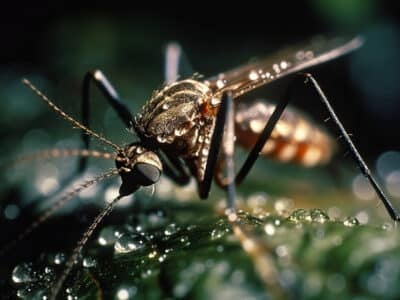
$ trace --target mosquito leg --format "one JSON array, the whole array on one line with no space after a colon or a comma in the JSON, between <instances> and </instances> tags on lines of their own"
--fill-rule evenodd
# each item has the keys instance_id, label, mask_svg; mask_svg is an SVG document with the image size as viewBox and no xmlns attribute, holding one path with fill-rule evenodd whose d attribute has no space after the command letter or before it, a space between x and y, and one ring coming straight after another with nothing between
<instances>
[{"instance_id":1,"label":"mosquito leg","mask_svg":"<svg viewBox=\"0 0 400 300\"><path fill-rule=\"evenodd\" d=\"M232 101L232 97L231 93L227 93L225 92L222 96L221 100L221 104L218 112L216 118L214 130L211 141L208 158L206 164L206 168L203 181L199 185L199 195L202 199L207 198L211 187L211 183L213 176L218 156L219 151L223 137L225 127L229 110L229 102Z\"/></svg>"},{"instance_id":2,"label":"mosquito leg","mask_svg":"<svg viewBox=\"0 0 400 300\"><path fill-rule=\"evenodd\" d=\"M237 174L235 179L236 185L239 185L245 178L250 170L253 166L259 155L259 154L267 141L270 137L273 130L284 110L292 97L292 92L293 88L289 88L286 93L286 94L282 99L276 106L274 111L268 121L266 125L260 135L256 143L250 152L246 160L242 166Z\"/></svg>"},{"instance_id":3,"label":"mosquito leg","mask_svg":"<svg viewBox=\"0 0 400 300\"><path fill-rule=\"evenodd\" d=\"M169 42L165 49L165 62L164 77L166 83L170 83L178 80L179 76L186 77L190 77L194 73L190 63L187 57L179 44L175 42Z\"/></svg>"},{"instance_id":4,"label":"mosquito leg","mask_svg":"<svg viewBox=\"0 0 400 300\"><path fill-rule=\"evenodd\" d=\"M227 218L232 227L233 232L245 251L249 256L253 262L255 269L261 277L273 299L288 299L287 295L278 280L279 276L278 270L275 263L274 252L269 245L254 234L240 218L236 212L235 201L236 197L235 184L234 155L235 137L234 106L232 97L229 93L226 98L225 129L223 136L219 159L223 159L224 177L227 199L227 206L225 212Z\"/></svg>"},{"instance_id":5,"label":"mosquito leg","mask_svg":"<svg viewBox=\"0 0 400 300\"><path fill-rule=\"evenodd\" d=\"M169 155L160 151L162 153L159 156L163 164L163 173L171 179L177 184L182 186L187 184L190 180L190 175L187 171L183 166L181 161L177 158L171 155Z\"/></svg>"},{"instance_id":6,"label":"mosquito leg","mask_svg":"<svg viewBox=\"0 0 400 300\"><path fill-rule=\"evenodd\" d=\"M358 165L362 174L366 177L384 205L387 211L391 218L395 221L400 221L400 215L396 211L391 202L383 191L381 187L373 175L357 149L351 139L341 122L334 111L330 103L315 78L311 74L307 73L308 74L303 74L306 79L305 83L310 83L315 90L318 94L320 99L327 110L336 127L339 129L340 135L343 139L349 150L353 158Z\"/></svg>"},{"instance_id":7,"label":"mosquito leg","mask_svg":"<svg viewBox=\"0 0 400 300\"><path fill-rule=\"evenodd\" d=\"M234 143L235 139L234 120L234 110L233 99L231 94L227 94L226 101L225 127L225 131L223 135L222 142L222 148L221 150L224 156L223 155L225 170L225 176L227 184L226 188L227 198L227 214L236 212L235 201L236 197L235 182L234 157Z\"/></svg>"},{"instance_id":8,"label":"mosquito leg","mask_svg":"<svg viewBox=\"0 0 400 300\"><path fill-rule=\"evenodd\" d=\"M374 177L353 143L349 135L336 115L326 96L321 89L317 81L313 78L311 74L299 74L304 78L313 85L313 87L318 94L321 100L338 129L355 161L358 165L362 173L369 181L384 205L391 218L396 221L400 221L400 217ZM276 124L290 100L292 100L293 84L287 91L287 95L279 102L259 137L257 141L237 175L235 181L238 186L247 175L258 157L259 153L269 138Z\"/></svg>"},{"instance_id":9,"label":"mosquito leg","mask_svg":"<svg viewBox=\"0 0 400 300\"><path fill-rule=\"evenodd\" d=\"M85 76L83 81L82 94L82 124L87 127L89 127L89 114L90 108L89 104L90 92L90 84L92 80L104 96L117 113L120 118L123 122L128 128L132 126L131 122L133 118L131 113L127 106L120 100L119 96L116 91L112 85L105 76L100 70L88 71ZM86 168L87 158L83 157L79 160L79 165L78 172L80 173ZM83 140L85 149L89 149L89 137L86 133L82 133L82 140Z\"/></svg>"}]
</instances>

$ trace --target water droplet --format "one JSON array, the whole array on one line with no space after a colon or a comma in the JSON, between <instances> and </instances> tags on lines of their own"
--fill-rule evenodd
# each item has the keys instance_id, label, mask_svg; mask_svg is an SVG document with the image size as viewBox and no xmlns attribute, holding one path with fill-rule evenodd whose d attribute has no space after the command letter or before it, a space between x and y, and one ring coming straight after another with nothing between
<instances>
[{"instance_id":1,"label":"water droplet","mask_svg":"<svg viewBox=\"0 0 400 300\"><path fill-rule=\"evenodd\" d=\"M97 261L92 257L85 257L82 262L83 267L88 268L95 267L97 265Z\"/></svg>"},{"instance_id":2,"label":"water droplet","mask_svg":"<svg viewBox=\"0 0 400 300\"><path fill-rule=\"evenodd\" d=\"M211 235L211 239L214 240L220 239L226 235L229 231L229 229L227 228L216 228L212 230Z\"/></svg>"},{"instance_id":3,"label":"water droplet","mask_svg":"<svg viewBox=\"0 0 400 300\"><path fill-rule=\"evenodd\" d=\"M280 68L278 64L273 64L273 69L275 72L275 73L279 74L280 72Z\"/></svg>"},{"instance_id":4,"label":"water droplet","mask_svg":"<svg viewBox=\"0 0 400 300\"><path fill-rule=\"evenodd\" d=\"M124 300L133 299L137 292L137 287L135 286L123 286L125 287L121 287L117 290L116 297L117 300Z\"/></svg>"},{"instance_id":5,"label":"water droplet","mask_svg":"<svg viewBox=\"0 0 400 300\"><path fill-rule=\"evenodd\" d=\"M122 234L116 242L114 246L115 252L118 253L128 253L134 251L136 251L142 249L146 246L147 241L145 237L143 235L137 234L130 234L126 233L128 234Z\"/></svg>"},{"instance_id":6,"label":"water droplet","mask_svg":"<svg viewBox=\"0 0 400 300\"><path fill-rule=\"evenodd\" d=\"M55 265L59 265L63 263L64 263L66 258L65 253L59 252L61 253L56 253L54 256L53 262Z\"/></svg>"},{"instance_id":7,"label":"water droplet","mask_svg":"<svg viewBox=\"0 0 400 300\"><path fill-rule=\"evenodd\" d=\"M98 237L98 243L103 246L113 245L116 241L117 241L118 237L116 234L115 227L111 226L110 226L102 229Z\"/></svg>"},{"instance_id":8,"label":"water droplet","mask_svg":"<svg viewBox=\"0 0 400 300\"><path fill-rule=\"evenodd\" d=\"M189 237L186 235L182 236L181 235L180 242L182 243L186 245L186 246L190 245Z\"/></svg>"},{"instance_id":9,"label":"water droplet","mask_svg":"<svg viewBox=\"0 0 400 300\"><path fill-rule=\"evenodd\" d=\"M139 233L142 233L143 231L143 226L139 225L137 225L134 230Z\"/></svg>"},{"instance_id":10,"label":"water droplet","mask_svg":"<svg viewBox=\"0 0 400 300\"><path fill-rule=\"evenodd\" d=\"M387 223L382 224L382 229L387 231L391 231L393 229L393 225L391 223L385 222Z\"/></svg>"},{"instance_id":11,"label":"water droplet","mask_svg":"<svg viewBox=\"0 0 400 300\"><path fill-rule=\"evenodd\" d=\"M327 214L323 211L319 209L312 209L310 213L311 219L314 222L323 224L324 223L330 220Z\"/></svg>"},{"instance_id":12,"label":"water droplet","mask_svg":"<svg viewBox=\"0 0 400 300\"><path fill-rule=\"evenodd\" d=\"M286 69L289 65L290 64L286 61L281 61L280 66L282 69Z\"/></svg>"},{"instance_id":13,"label":"water droplet","mask_svg":"<svg viewBox=\"0 0 400 300\"><path fill-rule=\"evenodd\" d=\"M129 295L128 291L124 288L117 290L117 299L121 300L125 300L129 299Z\"/></svg>"},{"instance_id":14,"label":"water droplet","mask_svg":"<svg viewBox=\"0 0 400 300\"><path fill-rule=\"evenodd\" d=\"M169 105L166 103L165 102L162 106L163 111L164 110L168 110L169 109Z\"/></svg>"},{"instance_id":15,"label":"water droplet","mask_svg":"<svg viewBox=\"0 0 400 300\"><path fill-rule=\"evenodd\" d=\"M223 80L219 79L216 81L217 88L218 87L220 90L223 86L224 88L224 84Z\"/></svg>"},{"instance_id":16,"label":"water droplet","mask_svg":"<svg viewBox=\"0 0 400 300\"><path fill-rule=\"evenodd\" d=\"M39 275L39 279L44 282L48 282L49 283L54 281L55 279L55 272L53 268L49 267L45 267L44 270L44 272Z\"/></svg>"},{"instance_id":17,"label":"water droplet","mask_svg":"<svg viewBox=\"0 0 400 300\"><path fill-rule=\"evenodd\" d=\"M254 70L250 72L249 75L249 79L253 81L253 80L257 80L259 77L259 76L256 71L254 71Z\"/></svg>"},{"instance_id":18,"label":"water droplet","mask_svg":"<svg viewBox=\"0 0 400 300\"><path fill-rule=\"evenodd\" d=\"M175 223L170 223L172 224L167 225L164 231L164 233L166 236L170 236L174 234L178 231L178 228Z\"/></svg>"},{"instance_id":19,"label":"water droplet","mask_svg":"<svg viewBox=\"0 0 400 300\"><path fill-rule=\"evenodd\" d=\"M18 283L25 283L34 281L35 273L32 268L32 264L30 263L21 263L14 268L12 272L12 278L13 282Z\"/></svg>"},{"instance_id":20,"label":"water droplet","mask_svg":"<svg viewBox=\"0 0 400 300\"><path fill-rule=\"evenodd\" d=\"M165 254L163 254L159 256L158 260L159 262L163 262L167 257L167 255Z\"/></svg>"},{"instance_id":21,"label":"water droplet","mask_svg":"<svg viewBox=\"0 0 400 300\"><path fill-rule=\"evenodd\" d=\"M38 290L33 290L32 287L28 286L26 286L17 290L17 297L23 299L42 299L42 297L40 297L40 293L38 296L37 291ZM41 290L39 290L39 292L44 292Z\"/></svg>"},{"instance_id":22,"label":"water droplet","mask_svg":"<svg viewBox=\"0 0 400 300\"><path fill-rule=\"evenodd\" d=\"M75 295L68 295L67 298L67 300L78 300L78 297Z\"/></svg>"},{"instance_id":23,"label":"water droplet","mask_svg":"<svg viewBox=\"0 0 400 300\"><path fill-rule=\"evenodd\" d=\"M359 220L358 222L357 218L349 217L347 218L343 221L343 224L348 227L353 227L359 225Z\"/></svg>"},{"instance_id":24,"label":"water droplet","mask_svg":"<svg viewBox=\"0 0 400 300\"><path fill-rule=\"evenodd\" d=\"M173 251L175 249L171 248L167 248L163 251L166 253L169 253Z\"/></svg>"},{"instance_id":25,"label":"water droplet","mask_svg":"<svg viewBox=\"0 0 400 300\"><path fill-rule=\"evenodd\" d=\"M296 209L296 210L292 212L292 213L288 218L289 221L296 223L298 223L306 221L310 221L311 219L310 213L304 209Z\"/></svg>"},{"instance_id":26,"label":"water droplet","mask_svg":"<svg viewBox=\"0 0 400 300\"><path fill-rule=\"evenodd\" d=\"M147 270L141 273L141 277L143 278L147 278L152 274L152 270L151 269L147 269Z\"/></svg>"},{"instance_id":27,"label":"water droplet","mask_svg":"<svg viewBox=\"0 0 400 300\"><path fill-rule=\"evenodd\" d=\"M275 226L273 224L269 223L267 223L264 227L264 229L266 233L266 234L271 236L275 234L276 230Z\"/></svg>"}]
</instances>

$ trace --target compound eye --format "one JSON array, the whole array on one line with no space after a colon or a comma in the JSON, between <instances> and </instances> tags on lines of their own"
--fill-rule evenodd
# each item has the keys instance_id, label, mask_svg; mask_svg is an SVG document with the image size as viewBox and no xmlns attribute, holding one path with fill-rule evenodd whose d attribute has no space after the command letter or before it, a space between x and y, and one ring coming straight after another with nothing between
<instances>
[{"instance_id":1,"label":"compound eye","mask_svg":"<svg viewBox=\"0 0 400 300\"><path fill-rule=\"evenodd\" d=\"M139 180L141 185L144 186L152 185L158 181L161 175L161 171L156 167L153 165L145 163L137 163L134 168L134 171L137 176L138 180Z\"/></svg>"}]
</instances>

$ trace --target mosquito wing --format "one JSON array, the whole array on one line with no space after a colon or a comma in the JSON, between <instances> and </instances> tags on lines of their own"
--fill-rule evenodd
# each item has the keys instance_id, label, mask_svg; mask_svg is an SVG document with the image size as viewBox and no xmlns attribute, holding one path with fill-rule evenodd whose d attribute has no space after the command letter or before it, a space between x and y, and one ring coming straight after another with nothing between
<instances>
[{"instance_id":1,"label":"mosquito wing","mask_svg":"<svg viewBox=\"0 0 400 300\"><path fill-rule=\"evenodd\" d=\"M263 59L242 66L210 78L205 81L212 89L217 96L228 90L232 91L234 97L238 97L252 90L285 76L342 56L360 47L363 43L362 37L354 37L356 38L346 40L337 38L335 39L329 39L321 38L315 39L308 43L289 48L284 49Z\"/></svg>"}]
</instances>

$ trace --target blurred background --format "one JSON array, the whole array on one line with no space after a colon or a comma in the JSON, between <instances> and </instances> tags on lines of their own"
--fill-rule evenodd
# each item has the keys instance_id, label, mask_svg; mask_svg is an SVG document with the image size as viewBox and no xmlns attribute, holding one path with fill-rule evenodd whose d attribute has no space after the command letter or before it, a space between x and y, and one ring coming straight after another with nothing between
<instances>
[{"instance_id":1,"label":"blurred background","mask_svg":"<svg viewBox=\"0 0 400 300\"><path fill-rule=\"evenodd\" d=\"M400 142L398 129L400 107L398 73L400 66L400 27L394 4L390 1L359 0L311 1L276 1L266 3L266 8L249 5L229 6L233 13L218 9L206 2L177 9L167 6L148 8L129 8L109 2L97 2L95 6L80 6L51 4L41 5L31 2L23 4L15 3L1 13L0 33L3 41L0 51L0 132L2 143L0 154L5 163L17 155L45 148L80 146L79 132L51 112L32 92L22 85L21 79L27 77L64 109L79 119L82 78L86 71L99 68L107 75L131 110L135 112L150 98L152 91L163 85L163 49L168 42L177 41L182 45L195 71L210 76L268 54L282 47L298 43L317 35L340 36L361 35L366 38L365 46L355 53L314 68L312 72L319 81L360 150L393 197L400 197ZM300 194L311 181L311 192L318 187L326 185L352 190L358 198L366 200L376 199L357 172L357 168L346 155L345 149L340 147L334 165L345 166L344 170L329 171L325 168L310 173L294 166L281 166L264 160L254 173L267 182L267 192L287 195ZM46 195L59 184L59 180L76 166L68 159L62 166L48 162L34 165L28 175L24 167L3 170L2 194L10 201L10 195L22 193L24 198L33 198L32 194ZM130 143L133 138L97 91L93 90L93 105L91 115L91 127L117 143ZM323 124L326 114L310 93L300 88L296 105L309 114L319 123ZM283 94L285 87L278 84L261 89L257 94L275 102L278 98L272 90ZM104 169L101 163L92 164L92 174ZM12 220L19 211L12 207L6 214ZM320 171L330 179L321 183ZM374 201L366 206L374 207Z\"/></svg>"}]
</instances>

